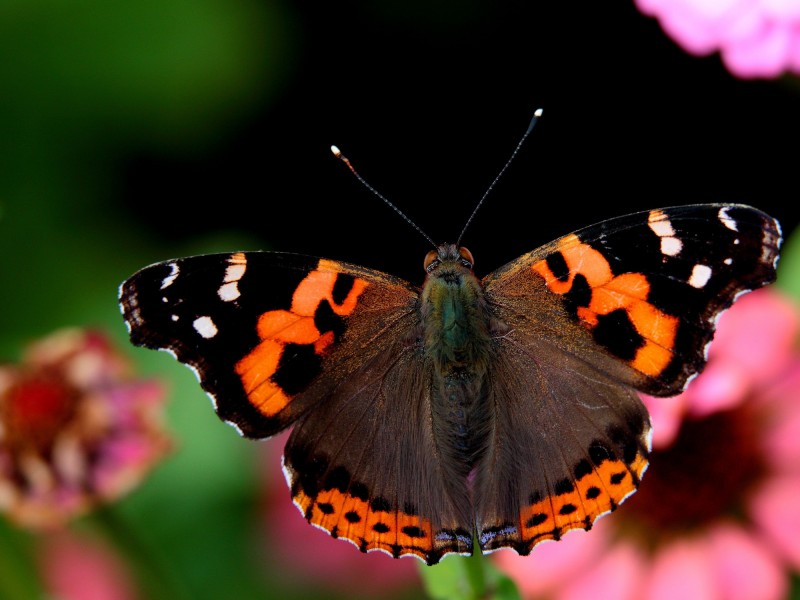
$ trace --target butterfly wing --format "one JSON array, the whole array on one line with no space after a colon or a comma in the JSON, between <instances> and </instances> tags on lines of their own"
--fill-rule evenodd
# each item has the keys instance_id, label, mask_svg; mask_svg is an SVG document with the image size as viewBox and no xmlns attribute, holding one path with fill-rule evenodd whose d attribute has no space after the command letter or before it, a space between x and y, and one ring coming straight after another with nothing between
<instances>
[{"instance_id":1,"label":"butterfly wing","mask_svg":"<svg viewBox=\"0 0 800 600\"><path fill-rule=\"evenodd\" d=\"M696 205L643 212L607 221L573 233L524 256L484 278L486 296L498 323L495 334L498 347L490 375L490 406L493 430L476 476L476 505L479 542L485 551L508 546L525 555L539 540L555 539L572 528L589 528L597 517L608 512L635 491L647 465L649 418L634 390L665 396L678 394L693 375L703 368L717 317L740 294L774 281L780 242L780 228L774 219L750 207L734 205Z\"/></svg>"},{"instance_id":2,"label":"butterfly wing","mask_svg":"<svg viewBox=\"0 0 800 600\"><path fill-rule=\"evenodd\" d=\"M687 205L643 212L605 221L561 238L518 259L484 279L487 295L492 297L503 317L515 322L528 323L536 301L546 313L539 321L553 318L553 325L546 330L540 322L538 334L561 339L561 348L595 358L599 352L612 360L615 375L642 392L659 396L676 395L705 364L705 350L714 335L716 317L742 293L773 282L782 237L778 222L762 212L745 205ZM561 337L563 321L573 324L567 331L583 331L590 335ZM543 285L551 294L543 293Z\"/></svg>"},{"instance_id":3,"label":"butterfly wing","mask_svg":"<svg viewBox=\"0 0 800 600\"><path fill-rule=\"evenodd\" d=\"M201 384L210 397L220 418L235 426L243 435L253 438L268 437L280 431L328 396L331 390L386 347L387 332L414 317L418 290L403 281L378 272L333 261L293 254L265 252L240 252L231 254L215 254L171 260L145 267L123 283L120 289L121 307L133 344L167 351L195 371Z\"/></svg>"},{"instance_id":4,"label":"butterfly wing","mask_svg":"<svg viewBox=\"0 0 800 600\"><path fill-rule=\"evenodd\" d=\"M362 551L381 550L393 556L413 555L431 564L450 552L471 553L473 520L464 483L447 479L433 445L430 402L431 366L421 350L417 288L382 273L333 261L283 253L242 252L175 259L144 268L121 285L120 302L133 344L168 351L194 371L215 405L218 415L250 438L268 437L296 422L284 454L284 469L294 502L309 522L337 537L354 542Z\"/></svg>"},{"instance_id":5,"label":"butterfly wing","mask_svg":"<svg viewBox=\"0 0 800 600\"><path fill-rule=\"evenodd\" d=\"M420 351L418 330L398 340L340 386L328 401L302 418L293 429L284 454L284 469L295 503L308 521L337 538L349 540L362 551L380 550L394 557L413 555L431 565L448 553L471 554L474 520L465 481L447 477L434 442L431 403L432 364Z\"/></svg>"},{"instance_id":6,"label":"butterfly wing","mask_svg":"<svg viewBox=\"0 0 800 600\"><path fill-rule=\"evenodd\" d=\"M493 417L486 453L476 469L475 488L478 540L483 551L509 546L526 556L535 544L548 539L558 540L568 530L578 528L589 529L596 518L613 510L636 490L647 466L650 443L650 425L647 411L635 392L579 358L541 340L518 331L506 334L500 343L500 351L492 369L489 404Z\"/></svg>"}]
</instances>

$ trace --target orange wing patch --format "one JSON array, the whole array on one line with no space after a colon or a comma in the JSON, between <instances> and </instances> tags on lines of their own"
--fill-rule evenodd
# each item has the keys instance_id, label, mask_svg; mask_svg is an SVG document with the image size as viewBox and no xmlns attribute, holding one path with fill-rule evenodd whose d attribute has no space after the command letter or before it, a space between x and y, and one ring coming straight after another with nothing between
<instances>
[{"instance_id":1,"label":"orange wing patch","mask_svg":"<svg viewBox=\"0 0 800 600\"><path fill-rule=\"evenodd\" d=\"M645 275L636 273L613 274L609 263L599 251L584 243L574 234L561 239L557 253L567 269L564 274L556 273L548 260L540 260L531 266L532 270L544 279L547 286L552 292L563 296L576 292L575 280L578 275L588 284L589 298L581 298L576 310L577 317L591 329L597 328L602 318L618 311L624 311L630 325L640 337L628 356L624 357L633 368L649 376L657 377L666 369L671 360L679 323L679 319L663 312L648 302L650 286Z\"/></svg>"},{"instance_id":2,"label":"orange wing patch","mask_svg":"<svg viewBox=\"0 0 800 600\"><path fill-rule=\"evenodd\" d=\"M529 548L543 540L558 540L568 531L574 529L589 529L597 518L612 511L629 496L635 492L648 463L645 456L639 453L631 465L626 465L622 460L606 460L583 475L559 494L541 499L535 499L520 515L520 528L523 543Z\"/></svg>"},{"instance_id":3,"label":"orange wing patch","mask_svg":"<svg viewBox=\"0 0 800 600\"><path fill-rule=\"evenodd\" d=\"M315 375L316 360L322 356L335 340L335 332L331 329L322 332L316 319L320 307L327 306L337 316L343 318L349 315L355 310L360 296L368 284L365 280L332 271L314 270L307 275L296 288L292 298L290 310L274 310L263 313L258 319L257 330L261 342L247 355L238 362L235 368L250 401L263 415L273 417L287 406L293 395L287 388L295 390ZM288 358L294 361L307 360L309 368L298 378L296 364L287 378L295 380L288 383L281 378L284 361ZM343 283L350 286L346 294L336 288ZM286 351L289 345L295 347L291 357L287 357ZM307 350L302 352L298 346Z\"/></svg>"},{"instance_id":4,"label":"orange wing patch","mask_svg":"<svg viewBox=\"0 0 800 600\"><path fill-rule=\"evenodd\" d=\"M435 543L430 521L424 518L398 511L386 506L360 498L334 488L319 492L316 498L311 498L301 490L297 491L293 498L295 503L310 523L328 532L335 538L349 540L363 552L380 550L396 558L405 555L413 555L428 562L434 550Z\"/></svg>"},{"instance_id":5,"label":"orange wing patch","mask_svg":"<svg viewBox=\"0 0 800 600\"><path fill-rule=\"evenodd\" d=\"M523 507L516 523L507 523L485 528L481 536L483 550L491 550L509 546L522 555L528 555L535 545L548 540L560 540L566 532L575 529L589 530L598 518L613 511L627 498L635 492L648 465L647 454L640 449L630 464L617 458L609 458L590 463L587 459L575 467L575 476L556 484L552 495L532 494L528 505Z\"/></svg>"}]
</instances>

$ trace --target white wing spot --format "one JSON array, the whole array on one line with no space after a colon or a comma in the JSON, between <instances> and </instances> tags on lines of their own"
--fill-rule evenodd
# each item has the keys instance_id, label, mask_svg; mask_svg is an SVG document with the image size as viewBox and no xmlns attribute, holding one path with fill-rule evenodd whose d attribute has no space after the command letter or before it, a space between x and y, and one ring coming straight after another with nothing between
<instances>
[{"instance_id":1,"label":"white wing spot","mask_svg":"<svg viewBox=\"0 0 800 600\"><path fill-rule=\"evenodd\" d=\"M227 282L238 281L244 275L246 268L246 262L233 262L227 267L224 281Z\"/></svg>"},{"instance_id":2,"label":"white wing spot","mask_svg":"<svg viewBox=\"0 0 800 600\"><path fill-rule=\"evenodd\" d=\"M214 337L218 333L218 329L211 318L207 316L202 316L194 320L193 325L196 331L204 338L209 339Z\"/></svg>"},{"instance_id":3,"label":"white wing spot","mask_svg":"<svg viewBox=\"0 0 800 600\"><path fill-rule=\"evenodd\" d=\"M693 268L692 273L688 282L691 286L699 289L704 287L708 282L712 273L712 269L706 265L696 264Z\"/></svg>"},{"instance_id":4,"label":"white wing spot","mask_svg":"<svg viewBox=\"0 0 800 600\"><path fill-rule=\"evenodd\" d=\"M222 285L218 290L218 295L220 299L226 302L234 301L240 297L240 292L238 289L238 282L243 276L246 270L246 258L243 252L239 252L232 255L228 260L229 264L226 270Z\"/></svg>"},{"instance_id":5,"label":"white wing spot","mask_svg":"<svg viewBox=\"0 0 800 600\"><path fill-rule=\"evenodd\" d=\"M179 274L179 268L177 264L173 262L169 264L171 270L170 274L165 277L162 281L161 288L159 289L164 289L170 286L175 280Z\"/></svg>"},{"instance_id":6,"label":"white wing spot","mask_svg":"<svg viewBox=\"0 0 800 600\"><path fill-rule=\"evenodd\" d=\"M662 254L673 257L679 255L682 249L682 243L680 239L675 236L675 231L670 221L662 210L654 210L649 213L648 220L648 224L650 228L657 236L661 238L661 250Z\"/></svg>"},{"instance_id":7,"label":"white wing spot","mask_svg":"<svg viewBox=\"0 0 800 600\"><path fill-rule=\"evenodd\" d=\"M719 220L724 226L733 231L738 231L738 227L737 222L733 218L729 216L727 212L729 207L724 207L719 210L718 215Z\"/></svg>"},{"instance_id":8,"label":"white wing spot","mask_svg":"<svg viewBox=\"0 0 800 600\"><path fill-rule=\"evenodd\" d=\"M171 315L171 320L175 322L177 322L179 320L179 316L175 314Z\"/></svg>"},{"instance_id":9,"label":"white wing spot","mask_svg":"<svg viewBox=\"0 0 800 600\"><path fill-rule=\"evenodd\" d=\"M682 249L682 244L681 240L675 237L663 237L661 241L661 252L668 256L675 256L679 255Z\"/></svg>"},{"instance_id":10,"label":"white wing spot","mask_svg":"<svg viewBox=\"0 0 800 600\"><path fill-rule=\"evenodd\" d=\"M222 285L218 290L218 295L220 299L226 302L234 301L240 297L240 291L239 293L237 282L230 282Z\"/></svg>"},{"instance_id":11,"label":"white wing spot","mask_svg":"<svg viewBox=\"0 0 800 600\"><path fill-rule=\"evenodd\" d=\"M658 210L655 210L650 212L648 220L649 228L660 237L671 237L675 235L675 232L670 222L662 211Z\"/></svg>"},{"instance_id":12,"label":"white wing spot","mask_svg":"<svg viewBox=\"0 0 800 600\"><path fill-rule=\"evenodd\" d=\"M723 262L727 265L731 265L733 262L734 261L730 258L726 258Z\"/></svg>"}]
</instances>

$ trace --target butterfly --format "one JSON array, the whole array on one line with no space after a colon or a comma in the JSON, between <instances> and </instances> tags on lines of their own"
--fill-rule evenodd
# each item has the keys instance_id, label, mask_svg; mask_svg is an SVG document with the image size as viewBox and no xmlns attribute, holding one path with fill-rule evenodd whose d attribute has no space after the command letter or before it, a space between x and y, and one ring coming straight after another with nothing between
<instances>
[{"instance_id":1,"label":"butterfly","mask_svg":"<svg viewBox=\"0 0 800 600\"><path fill-rule=\"evenodd\" d=\"M414 556L431 565L448 555L509 548L525 556L541 541L560 539L569 529L590 529L597 518L614 510L637 489L649 462L650 419L637 391L656 396L675 396L703 368L718 316L743 293L773 282L781 241L779 222L753 207L734 204L701 204L650 210L613 218L561 237L478 279L471 252L458 244L438 244L424 259L425 275L421 286L366 267L327 259L280 252L245 251L178 258L146 266L120 285L120 306L134 345L167 351L194 371L220 417L248 438L267 438L293 426L283 457L283 468L294 503L309 523L368 552L378 550L395 557Z\"/></svg>"}]
</instances>

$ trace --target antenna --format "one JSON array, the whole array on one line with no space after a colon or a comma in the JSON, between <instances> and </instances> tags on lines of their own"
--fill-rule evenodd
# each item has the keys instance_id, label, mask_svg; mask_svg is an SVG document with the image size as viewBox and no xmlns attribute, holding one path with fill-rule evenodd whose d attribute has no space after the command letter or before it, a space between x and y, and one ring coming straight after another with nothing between
<instances>
[{"instance_id":1,"label":"antenna","mask_svg":"<svg viewBox=\"0 0 800 600\"><path fill-rule=\"evenodd\" d=\"M397 207L368 183L355 169L348 158L343 155L337 146L332 145L331 150L335 157L343 161L353 174L366 188L383 201L404 219L408 223L418 231L434 248L438 248L437 244L417 225Z\"/></svg>"},{"instance_id":2,"label":"antenna","mask_svg":"<svg viewBox=\"0 0 800 600\"><path fill-rule=\"evenodd\" d=\"M511 155L497 175L482 196L468 219L457 240L456 246L460 246L460 242L468 227L471 223L482 204L516 156L523 144L532 131L539 118L543 113L543 109L539 108L535 111L526 131L520 139Z\"/></svg>"}]
</instances>

